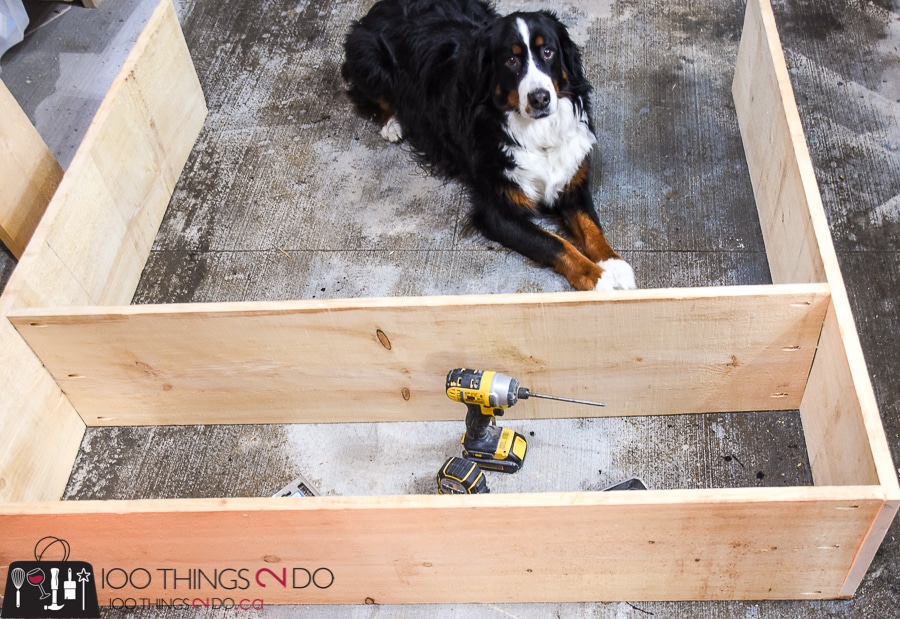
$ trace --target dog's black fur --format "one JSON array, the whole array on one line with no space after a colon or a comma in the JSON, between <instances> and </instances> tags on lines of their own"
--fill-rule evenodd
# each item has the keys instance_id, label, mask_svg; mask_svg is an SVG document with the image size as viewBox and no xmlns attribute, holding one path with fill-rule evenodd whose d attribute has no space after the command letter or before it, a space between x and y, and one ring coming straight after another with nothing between
<instances>
[{"instance_id":1,"label":"dog's black fur","mask_svg":"<svg viewBox=\"0 0 900 619\"><path fill-rule=\"evenodd\" d=\"M343 76L349 84L349 94L360 113L382 124L384 137L396 142L402 137L434 172L462 182L469 190L472 206L471 221L484 235L564 275L576 289L634 288L632 270L605 241L590 191L588 153L594 140L590 116L590 86L585 78L580 53L562 23L550 12L515 13L502 18L483 0L381 0L351 28L346 38ZM547 136L552 116L564 113L572 116L567 125L575 137L562 139L555 153L567 161L556 191L540 191L545 185L521 180L554 165L532 160L530 138L523 137L528 131ZM560 214L579 248L537 226L532 219L540 208ZM580 149L575 154L563 152L577 140ZM534 89L524 90L523 80L536 83Z\"/></svg>"}]
</instances>

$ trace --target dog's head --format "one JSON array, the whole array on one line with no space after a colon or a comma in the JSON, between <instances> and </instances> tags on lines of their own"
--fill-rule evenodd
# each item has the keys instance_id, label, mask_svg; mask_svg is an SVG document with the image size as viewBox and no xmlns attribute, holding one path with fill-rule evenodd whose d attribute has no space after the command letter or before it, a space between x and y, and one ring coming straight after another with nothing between
<instances>
[{"instance_id":1,"label":"dog's head","mask_svg":"<svg viewBox=\"0 0 900 619\"><path fill-rule=\"evenodd\" d=\"M498 21L491 30L490 42L491 73L493 77L492 92L495 103L501 108L534 119L548 117L556 112L559 97L572 95L572 85L584 82L580 54L577 47L571 40L563 24L551 12L540 12L514 13Z\"/></svg>"}]
</instances>

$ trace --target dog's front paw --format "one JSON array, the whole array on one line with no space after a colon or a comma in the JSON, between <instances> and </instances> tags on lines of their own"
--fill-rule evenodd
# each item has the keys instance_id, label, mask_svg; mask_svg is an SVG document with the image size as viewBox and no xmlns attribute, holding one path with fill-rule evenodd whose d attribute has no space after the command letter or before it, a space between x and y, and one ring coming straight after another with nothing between
<instances>
[{"instance_id":1,"label":"dog's front paw","mask_svg":"<svg viewBox=\"0 0 900 619\"><path fill-rule=\"evenodd\" d=\"M396 116L392 116L383 126L380 132L382 138L391 143L397 143L403 140L401 124L397 121Z\"/></svg>"},{"instance_id":2,"label":"dog's front paw","mask_svg":"<svg viewBox=\"0 0 900 619\"><path fill-rule=\"evenodd\" d=\"M634 272L631 266L625 261L621 259L610 259L597 263L602 270L602 275L598 280L594 289L603 291L610 290L629 290L637 288Z\"/></svg>"}]
</instances>

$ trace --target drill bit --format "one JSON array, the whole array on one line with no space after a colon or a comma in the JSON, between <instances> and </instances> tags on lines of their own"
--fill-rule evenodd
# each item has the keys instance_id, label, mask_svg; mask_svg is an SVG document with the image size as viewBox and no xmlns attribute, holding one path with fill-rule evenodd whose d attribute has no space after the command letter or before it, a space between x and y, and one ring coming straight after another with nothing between
<instances>
[{"instance_id":1,"label":"drill bit","mask_svg":"<svg viewBox=\"0 0 900 619\"><path fill-rule=\"evenodd\" d=\"M531 397L554 400L572 403L589 405L594 406L599 406L606 407L605 403L596 402L563 397L530 392L532 391L526 388L520 388L517 395L519 399L527 399Z\"/></svg>"}]
</instances>

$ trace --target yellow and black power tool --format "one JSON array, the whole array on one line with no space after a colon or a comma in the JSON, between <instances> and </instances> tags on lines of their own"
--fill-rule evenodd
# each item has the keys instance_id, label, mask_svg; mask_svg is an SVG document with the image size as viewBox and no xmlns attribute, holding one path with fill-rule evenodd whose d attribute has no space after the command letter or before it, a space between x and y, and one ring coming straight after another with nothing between
<instances>
[{"instance_id":1,"label":"yellow and black power tool","mask_svg":"<svg viewBox=\"0 0 900 619\"><path fill-rule=\"evenodd\" d=\"M512 473L516 472L522 467L527 449L526 438L510 429L497 427L491 423L496 417L504 415L504 410L516 404L518 400L533 397L600 406L606 406L601 403L534 393L528 389L520 387L517 379L498 372L457 368L448 373L446 384L446 395L452 400L464 403L467 408L466 431L462 439L463 457L476 462L484 469Z\"/></svg>"}]
</instances>

